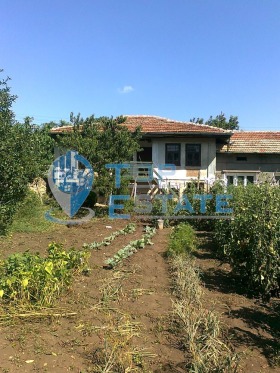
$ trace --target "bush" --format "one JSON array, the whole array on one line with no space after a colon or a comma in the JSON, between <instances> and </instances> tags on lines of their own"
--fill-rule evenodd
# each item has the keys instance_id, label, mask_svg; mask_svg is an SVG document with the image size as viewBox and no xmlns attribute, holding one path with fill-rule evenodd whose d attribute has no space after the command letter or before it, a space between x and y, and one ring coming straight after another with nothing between
<instances>
[{"instance_id":1,"label":"bush","mask_svg":"<svg viewBox=\"0 0 280 373\"><path fill-rule=\"evenodd\" d=\"M64 250L63 244L51 243L48 248L48 255L45 259L38 254L32 254L28 252L13 254L3 261L0 261L0 298L8 303L12 302L18 304L27 305L52 306L57 296L61 294L62 289L70 285L73 274L78 271L87 270L87 262L90 255L88 252L71 249L68 251Z\"/></svg>"},{"instance_id":2,"label":"bush","mask_svg":"<svg viewBox=\"0 0 280 373\"><path fill-rule=\"evenodd\" d=\"M196 248L196 236L194 231L192 227L187 223L180 223L180 224L176 226L170 236L170 239L167 252L167 256L175 256L177 255L190 253L192 251Z\"/></svg>"},{"instance_id":3,"label":"bush","mask_svg":"<svg viewBox=\"0 0 280 373\"><path fill-rule=\"evenodd\" d=\"M26 118L23 124L16 122L11 107L17 96L11 95L10 90L7 84L8 80L0 80L0 136L1 140L0 145L1 162L0 163L0 235L6 233L11 223L19 205L23 200L28 190L28 183L32 182L36 177L41 176L45 173L51 163L53 143L49 135L49 129L44 127L33 126L31 122L31 118Z\"/></svg>"},{"instance_id":4,"label":"bush","mask_svg":"<svg viewBox=\"0 0 280 373\"><path fill-rule=\"evenodd\" d=\"M231 264L232 268L240 275L253 294L257 295L261 294L264 298L268 299L273 292L278 292L280 285L280 188L266 183L259 185L249 185L246 187L240 186L232 188L229 193L233 194L232 206L234 211L232 221L217 221L215 225L215 238L218 248L219 253L223 255Z\"/></svg>"},{"instance_id":5,"label":"bush","mask_svg":"<svg viewBox=\"0 0 280 373\"><path fill-rule=\"evenodd\" d=\"M26 233L35 232L43 232L53 228L54 227L53 223L49 222L45 217L46 206L41 201L39 197L34 191L28 190L25 198L18 209L15 215L14 220L11 227L11 232L28 232Z\"/></svg>"}]
</instances>

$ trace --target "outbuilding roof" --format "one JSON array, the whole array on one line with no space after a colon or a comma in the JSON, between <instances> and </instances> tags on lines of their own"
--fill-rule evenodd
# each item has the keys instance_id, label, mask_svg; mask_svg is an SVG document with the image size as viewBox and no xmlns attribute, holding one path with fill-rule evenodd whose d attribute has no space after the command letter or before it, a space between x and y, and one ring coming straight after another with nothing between
<instances>
[{"instance_id":1,"label":"outbuilding roof","mask_svg":"<svg viewBox=\"0 0 280 373\"><path fill-rule=\"evenodd\" d=\"M276 131L235 131L230 138L229 143L222 146L219 152L224 153L272 153L280 153L280 132Z\"/></svg>"}]
</instances>

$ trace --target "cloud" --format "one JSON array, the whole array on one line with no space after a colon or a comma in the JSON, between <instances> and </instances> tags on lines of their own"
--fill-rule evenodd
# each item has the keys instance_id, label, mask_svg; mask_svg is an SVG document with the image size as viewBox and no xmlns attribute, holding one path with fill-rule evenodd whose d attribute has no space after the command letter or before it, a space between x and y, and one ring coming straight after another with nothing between
<instances>
[{"instance_id":1,"label":"cloud","mask_svg":"<svg viewBox=\"0 0 280 373\"><path fill-rule=\"evenodd\" d=\"M128 85L124 86L123 88L119 89L119 93L120 93L124 94L129 93L135 90L134 89L132 86Z\"/></svg>"}]
</instances>

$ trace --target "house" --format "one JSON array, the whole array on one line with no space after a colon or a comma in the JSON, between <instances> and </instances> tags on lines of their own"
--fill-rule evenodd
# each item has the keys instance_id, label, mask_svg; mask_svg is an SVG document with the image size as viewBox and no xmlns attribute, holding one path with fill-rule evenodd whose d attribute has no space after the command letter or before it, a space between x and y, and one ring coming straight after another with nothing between
<instances>
[{"instance_id":1,"label":"house","mask_svg":"<svg viewBox=\"0 0 280 373\"><path fill-rule=\"evenodd\" d=\"M264 132L232 131L201 124L177 121L156 116L142 115L128 115L126 121L122 124L132 131L141 125L142 139L140 143L142 150L135 155L131 165L143 168L148 167L153 167L154 177L160 189L169 187L180 189L184 188L191 182L197 182L198 186L205 187L218 178L226 182L236 184L241 181L245 186L248 182L256 182L263 173L270 177L279 180L280 176L280 132ZM71 127L58 127L51 130L52 134L61 133L71 131ZM168 173L164 168L164 164L174 164L176 169Z\"/></svg>"},{"instance_id":2,"label":"house","mask_svg":"<svg viewBox=\"0 0 280 373\"><path fill-rule=\"evenodd\" d=\"M279 182L280 178L280 132L272 131L234 131L228 143L217 147L217 156L216 160L217 164L217 171L216 176L221 175L229 183L236 184L242 181L245 185L249 182L257 182L263 177L269 177Z\"/></svg>"}]
</instances>

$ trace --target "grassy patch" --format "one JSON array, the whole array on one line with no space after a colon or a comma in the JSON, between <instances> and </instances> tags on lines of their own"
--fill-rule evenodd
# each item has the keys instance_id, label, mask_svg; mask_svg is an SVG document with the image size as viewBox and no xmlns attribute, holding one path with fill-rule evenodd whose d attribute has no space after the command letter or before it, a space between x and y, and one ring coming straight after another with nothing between
<instances>
[{"instance_id":1,"label":"grassy patch","mask_svg":"<svg viewBox=\"0 0 280 373\"><path fill-rule=\"evenodd\" d=\"M181 223L175 227L172 232L170 236L170 240L168 245L167 256L175 256L180 254L184 254L192 252L196 247L196 241L197 241L195 233L192 227L187 223Z\"/></svg>"},{"instance_id":2,"label":"grassy patch","mask_svg":"<svg viewBox=\"0 0 280 373\"><path fill-rule=\"evenodd\" d=\"M45 219L45 213L49 206L44 205L36 193L30 190L17 212L14 219L11 229L11 233L19 232L23 233L44 232L55 228L55 224L54 224Z\"/></svg>"}]
</instances>

